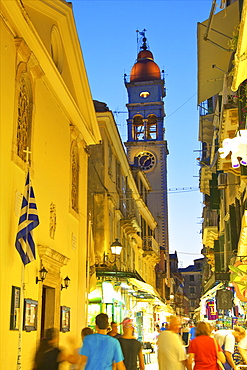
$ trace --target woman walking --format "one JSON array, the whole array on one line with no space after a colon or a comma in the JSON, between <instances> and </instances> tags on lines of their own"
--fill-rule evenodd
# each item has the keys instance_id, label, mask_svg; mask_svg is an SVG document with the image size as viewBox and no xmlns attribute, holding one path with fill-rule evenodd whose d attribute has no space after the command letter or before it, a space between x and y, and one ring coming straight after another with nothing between
<instances>
[{"instance_id":1,"label":"woman walking","mask_svg":"<svg viewBox=\"0 0 247 370\"><path fill-rule=\"evenodd\" d=\"M64 361L67 361L71 363L77 363L78 356L71 355L67 356L63 351L58 348L58 337L59 333L57 329L53 328L48 328L45 333L45 337L41 339L40 344L36 353L35 358L35 362L33 370L59 370L59 364Z\"/></svg>"},{"instance_id":2,"label":"woman walking","mask_svg":"<svg viewBox=\"0 0 247 370\"><path fill-rule=\"evenodd\" d=\"M199 322L196 329L196 338L191 341L189 347L188 354L189 352L188 363L188 370L192 370L192 365L194 361L194 370L219 370L219 365L217 364L217 360L224 364L226 360L221 348L216 340L210 336L211 334L211 329L210 325L205 322Z\"/></svg>"}]
</instances>

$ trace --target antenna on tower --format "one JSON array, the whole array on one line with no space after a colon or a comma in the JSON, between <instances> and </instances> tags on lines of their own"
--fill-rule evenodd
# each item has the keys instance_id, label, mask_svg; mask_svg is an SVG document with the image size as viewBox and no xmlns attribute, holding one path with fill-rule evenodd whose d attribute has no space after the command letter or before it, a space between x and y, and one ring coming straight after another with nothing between
<instances>
[{"instance_id":1,"label":"antenna on tower","mask_svg":"<svg viewBox=\"0 0 247 370\"><path fill-rule=\"evenodd\" d=\"M139 31L137 28L136 32L137 38L137 55L138 53L138 49L139 39L138 35L139 37Z\"/></svg>"},{"instance_id":2,"label":"antenna on tower","mask_svg":"<svg viewBox=\"0 0 247 370\"><path fill-rule=\"evenodd\" d=\"M146 39L145 32L148 30L144 29L142 31L136 30L137 36L137 55L140 50L147 50L148 48L147 41L147 37Z\"/></svg>"}]
</instances>

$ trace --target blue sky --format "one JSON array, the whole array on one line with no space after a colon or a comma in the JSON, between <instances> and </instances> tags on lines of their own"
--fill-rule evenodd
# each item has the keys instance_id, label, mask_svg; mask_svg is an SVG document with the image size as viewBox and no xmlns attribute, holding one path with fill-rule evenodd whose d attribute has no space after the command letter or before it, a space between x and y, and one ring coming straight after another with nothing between
<instances>
[{"instance_id":1,"label":"blue sky","mask_svg":"<svg viewBox=\"0 0 247 370\"><path fill-rule=\"evenodd\" d=\"M73 7L76 23L93 99L105 102L115 114L115 118L123 141L127 139L126 113L127 93L123 80L123 74L129 75L137 56L137 30L147 29L146 35L149 46L160 69L164 69L167 94L164 100L166 115L164 125L166 130L165 138L168 142L169 155L168 160L168 185L170 189L179 188L198 188L199 174L199 167L196 159L199 155L200 144L198 140L197 78L197 22L202 22L208 18L212 4L212 0L150 1L96 1L72 0ZM177 251L180 267L185 267L192 263L195 258L200 258L201 242L201 225L202 197L198 189L188 192L169 192L169 236L170 252Z\"/></svg>"}]
</instances>

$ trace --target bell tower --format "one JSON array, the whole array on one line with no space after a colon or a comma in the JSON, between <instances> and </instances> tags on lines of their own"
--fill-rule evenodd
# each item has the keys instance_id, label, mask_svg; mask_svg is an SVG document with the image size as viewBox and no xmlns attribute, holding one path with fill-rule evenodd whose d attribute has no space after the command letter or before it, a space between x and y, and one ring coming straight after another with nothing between
<instances>
[{"instance_id":1,"label":"bell tower","mask_svg":"<svg viewBox=\"0 0 247 370\"><path fill-rule=\"evenodd\" d=\"M128 129L128 139L125 144L130 165L137 164L145 173L152 187L152 191L148 195L147 203L158 224L156 232L155 238L159 245L161 252L161 260L163 264L156 267L157 273L157 289L159 284L159 271L163 277L166 276L164 285L169 286L169 251L168 228L167 176L167 157L168 153L167 143L164 137L164 119L165 115L163 98L166 96L165 83L163 73L155 62L153 55L148 46L145 31L139 32L139 37L140 45L137 59L131 70L128 82L125 74L125 84L128 94L128 101L127 105L128 113L127 125ZM163 296L168 295L163 289L158 289Z\"/></svg>"}]
</instances>

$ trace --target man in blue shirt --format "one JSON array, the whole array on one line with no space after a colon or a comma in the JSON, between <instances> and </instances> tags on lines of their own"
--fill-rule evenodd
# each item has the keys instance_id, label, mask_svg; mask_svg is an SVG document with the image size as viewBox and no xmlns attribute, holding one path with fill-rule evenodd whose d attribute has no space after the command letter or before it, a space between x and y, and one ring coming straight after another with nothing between
<instances>
[{"instance_id":1,"label":"man in blue shirt","mask_svg":"<svg viewBox=\"0 0 247 370\"><path fill-rule=\"evenodd\" d=\"M86 336L84 339L83 345L79 351L80 356L79 365L79 369L92 370L112 370L113 363L116 363L116 370L126 370L123 360L124 359L119 341L113 337L107 335L107 329L109 325L108 320L107 314L102 313L97 315L95 320L97 333L90 335Z\"/></svg>"},{"instance_id":2,"label":"man in blue shirt","mask_svg":"<svg viewBox=\"0 0 247 370\"><path fill-rule=\"evenodd\" d=\"M164 331L168 329L165 327L165 323L163 322L161 327L160 330L160 331Z\"/></svg>"},{"instance_id":3,"label":"man in blue shirt","mask_svg":"<svg viewBox=\"0 0 247 370\"><path fill-rule=\"evenodd\" d=\"M190 330L190 340L194 339L196 337L195 333L196 335L196 328L194 324L192 322Z\"/></svg>"}]
</instances>

